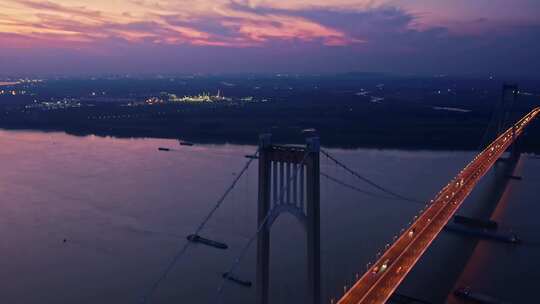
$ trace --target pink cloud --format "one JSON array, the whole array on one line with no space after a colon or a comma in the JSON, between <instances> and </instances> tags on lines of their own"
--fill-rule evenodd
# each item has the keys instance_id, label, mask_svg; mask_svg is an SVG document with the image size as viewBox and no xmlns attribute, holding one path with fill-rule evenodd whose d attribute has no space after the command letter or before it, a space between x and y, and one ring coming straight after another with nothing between
<instances>
[{"instance_id":1,"label":"pink cloud","mask_svg":"<svg viewBox=\"0 0 540 304\"><path fill-rule=\"evenodd\" d=\"M315 21L300 17L276 14L272 15L260 15L243 11L236 11L226 2L218 3L213 11L201 11L207 7L194 8L191 16L189 11L179 11L175 21L185 21L184 26L171 22L171 17L162 15L148 8L144 15L123 12L118 16L110 12L104 12L82 6L63 5L52 1L18 0L7 0L18 6L26 13L18 17L12 18L10 26L0 32L30 36L37 39L41 36L47 40L57 36L57 44L69 46L66 41L75 41L92 43L111 38L122 39L128 42L151 41L158 44L188 44L204 46L243 47L262 46L275 40L292 41L321 41L322 45L343 46L360 42L337 29L319 24ZM189 25L190 20L201 20L206 18L214 20L227 34L209 32ZM146 1L130 1L145 8L151 5ZM163 5L158 3L157 7L162 9Z\"/></svg>"}]
</instances>

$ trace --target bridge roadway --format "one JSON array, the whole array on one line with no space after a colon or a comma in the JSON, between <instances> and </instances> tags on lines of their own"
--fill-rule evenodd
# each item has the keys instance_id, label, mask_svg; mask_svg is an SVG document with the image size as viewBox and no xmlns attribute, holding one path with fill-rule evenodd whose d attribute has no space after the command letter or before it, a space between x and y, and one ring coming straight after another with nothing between
<instances>
[{"instance_id":1,"label":"bridge roadway","mask_svg":"<svg viewBox=\"0 0 540 304\"><path fill-rule=\"evenodd\" d=\"M503 133L481 152L449 183L444 187L426 207L419 216L415 217L414 221L396 240L338 302L340 304L385 303L403 280L471 192L482 177L486 174L496 161L522 133L524 129L540 112L540 108L536 108Z\"/></svg>"}]
</instances>

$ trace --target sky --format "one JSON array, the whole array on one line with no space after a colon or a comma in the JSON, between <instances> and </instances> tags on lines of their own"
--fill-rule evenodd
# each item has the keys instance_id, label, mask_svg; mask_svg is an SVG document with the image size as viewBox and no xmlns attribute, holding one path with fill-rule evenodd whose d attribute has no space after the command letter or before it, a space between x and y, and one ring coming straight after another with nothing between
<instances>
[{"instance_id":1,"label":"sky","mask_svg":"<svg viewBox=\"0 0 540 304\"><path fill-rule=\"evenodd\" d=\"M301 73L381 72L401 74L452 74L475 75L490 74L536 76L540 70L540 1L534 0L251 0L0 0L0 73L91 74L96 73Z\"/></svg>"}]
</instances>

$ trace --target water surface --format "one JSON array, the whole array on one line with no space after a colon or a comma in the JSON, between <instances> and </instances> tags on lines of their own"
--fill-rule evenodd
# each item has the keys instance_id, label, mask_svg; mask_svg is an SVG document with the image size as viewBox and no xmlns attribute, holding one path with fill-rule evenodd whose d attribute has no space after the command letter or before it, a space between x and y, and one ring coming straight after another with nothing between
<instances>
[{"instance_id":1,"label":"water surface","mask_svg":"<svg viewBox=\"0 0 540 304\"><path fill-rule=\"evenodd\" d=\"M223 145L179 146L176 141L157 139L125 139L69 136L63 133L46 133L26 131L0 131L0 189L1 273L3 285L0 294L5 303L137 303L184 243L186 235L192 232L215 203L246 161L243 155L255 152L254 146ZM419 204L368 196L343 187L321 177L322 291L324 299L337 298L365 266L423 206ZM203 231L204 235L226 242L230 248L224 251L202 246L191 247L156 291L151 303L215 303L222 272L226 271L256 229L257 167L255 162ZM514 185L503 207L496 212L496 220L522 234L528 245L516 247L490 242L481 242L461 279L463 284L476 285L482 290L516 302L534 294L534 286L508 283L507 276L518 282L518 274L525 270L527 282L539 282L540 266L534 260L540 252L539 224L535 221L534 185L538 183L540 160L526 156L520 165L525 180ZM329 149L331 153L363 174L401 194L427 201L475 155L470 152L376 150L368 149L347 150ZM284 214L272 226L271 283L272 303L295 303L304 301L305 279L305 242L303 229L293 216ZM228 284L222 296L224 303L253 303L255 290ZM374 191L338 167L325 157L321 157L321 171L365 190ZM453 254L443 237L435 243L424 269L444 269L445 265L437 265L437 257ZM434 284L416 276L409 278L404 292L414 291L415 296L428 299L434 297L425 287ZM253 246L238 268L237 276L254 281L255 250ZM470 200L489 184L489 175ZM158 152L160 146L174 148L169 152Z\"/></svg>"}]
</instances>

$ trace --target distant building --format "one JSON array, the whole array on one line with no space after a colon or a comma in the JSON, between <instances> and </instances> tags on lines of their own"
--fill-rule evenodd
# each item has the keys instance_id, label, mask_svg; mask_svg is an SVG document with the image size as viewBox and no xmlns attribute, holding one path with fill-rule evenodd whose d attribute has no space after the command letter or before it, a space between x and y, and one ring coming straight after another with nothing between
<instances>
[{"instance_id":1,"label":"distant building","mask_svg":"<svg viewBox=\"0 0 540 304\"><path fill-rule=\"evenodd\" d=\"M191 103L210 102L232 101L232 98L222 96L220 90L218 90L216 95L211 95L208 93L203 93L198 95L188 96L179 97L175 94L168 94L168 101L171 102L187 102Z\"/></svg>"}]
</instances>

